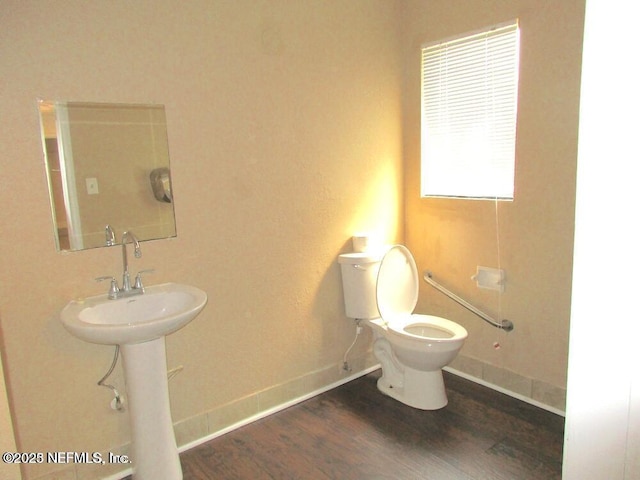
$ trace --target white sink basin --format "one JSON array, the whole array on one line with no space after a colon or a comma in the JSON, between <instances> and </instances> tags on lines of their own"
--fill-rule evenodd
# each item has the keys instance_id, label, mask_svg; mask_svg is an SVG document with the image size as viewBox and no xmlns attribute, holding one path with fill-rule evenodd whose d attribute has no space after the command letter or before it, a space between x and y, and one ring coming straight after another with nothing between
<instances>
[{"instance_id":1,"label":"white sink basin","mask_svg":"<svg viewBox=\"0 0 640 480\"><path fill-rule=\"evenodd\" d=\"M145 287L144 294L112 300L105 294L72 301L65 306L60 315L64 327L73 335L85 341L98 344L119 345L133 344L150 341L167 335L183 327L199 314L207 302L207 294L196 287L173 283Z\"/></svg>"}]
</instances>

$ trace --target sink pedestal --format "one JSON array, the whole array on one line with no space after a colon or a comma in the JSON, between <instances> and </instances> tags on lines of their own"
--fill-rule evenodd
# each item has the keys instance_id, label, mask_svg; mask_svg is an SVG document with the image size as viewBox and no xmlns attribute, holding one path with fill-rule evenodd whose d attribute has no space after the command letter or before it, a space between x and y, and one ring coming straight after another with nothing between
<instances>
[{"instance_id":1,"label":"sink pedestal","mask_svg":"<svg viewBox=\"0 0 640 480\"><path fill-rule=\"evenodd\" d=\"M181 480L183 476L171 418L166 361L165 336L157 339L141 343L121 345L120 349L122 356L125 377L132 438L133 476L134 480Z\"/></svg>"}]
</instances>

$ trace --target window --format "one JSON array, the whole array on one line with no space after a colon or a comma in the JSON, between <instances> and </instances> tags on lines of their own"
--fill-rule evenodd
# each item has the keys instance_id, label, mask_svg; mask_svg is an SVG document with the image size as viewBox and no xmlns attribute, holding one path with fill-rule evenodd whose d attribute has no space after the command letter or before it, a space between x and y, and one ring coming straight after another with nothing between
<instances>
[{"instance_id":1,"label":"window","mask_svg":"<svg viewBox=\"0 0 640 480\"><path fill-rule=\"evenodd\" d=\"M514 185L519 45L519 33L517 21L481 32L422 46L421 196L431 196L513 199Z\"/></svg>"}]
</instances>

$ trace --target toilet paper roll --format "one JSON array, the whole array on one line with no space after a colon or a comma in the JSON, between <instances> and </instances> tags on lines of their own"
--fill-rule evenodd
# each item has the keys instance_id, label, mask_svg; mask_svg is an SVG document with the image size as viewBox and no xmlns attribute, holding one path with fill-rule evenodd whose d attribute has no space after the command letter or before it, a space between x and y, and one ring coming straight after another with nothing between
<instances>
[{"instance_id":1,"label":"toilet paper roll","mask_svg":"<svg viewBox=\"0 0 640 480\"><path fill-rule=\"evenodd\" d=\"M365 252L370 252L374 250L379 247L379 243L375 235L368 233L356 233L352 238L353 250L358 253Z\"/></svg>"}]
</instances>

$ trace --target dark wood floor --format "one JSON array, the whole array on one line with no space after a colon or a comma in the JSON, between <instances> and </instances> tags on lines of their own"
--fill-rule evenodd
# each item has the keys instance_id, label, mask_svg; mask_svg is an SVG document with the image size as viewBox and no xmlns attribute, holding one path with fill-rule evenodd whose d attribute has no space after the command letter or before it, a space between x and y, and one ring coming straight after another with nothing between
<instances>
[{"instance_id":1,"label":"dark wood floor","mask_svg":"<svg viewBox=\"0 0 640 480\"><path fill-rule=\"evenodd\" d=\"M360 479L417 479L442 480L481 479L494 480L561 479L561 468L564 418L558 416L453 375L444 373L450 405L441 410L429 412L413 409L379 393L375 383L381 372L377 371L333 390L208 442L181 454L181 458L185 480L270 479L324 479L337 480Z\"/></svg>"}]
</instances>

